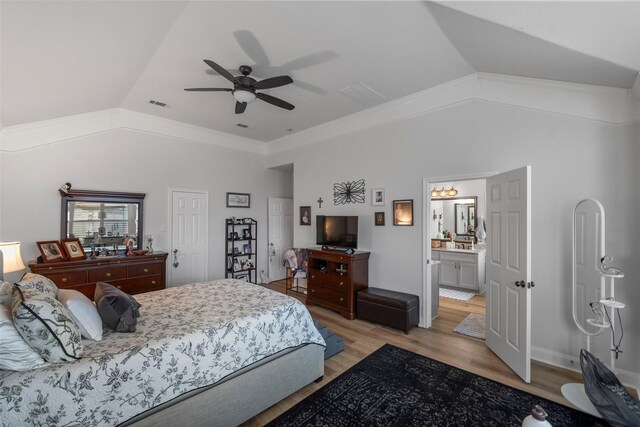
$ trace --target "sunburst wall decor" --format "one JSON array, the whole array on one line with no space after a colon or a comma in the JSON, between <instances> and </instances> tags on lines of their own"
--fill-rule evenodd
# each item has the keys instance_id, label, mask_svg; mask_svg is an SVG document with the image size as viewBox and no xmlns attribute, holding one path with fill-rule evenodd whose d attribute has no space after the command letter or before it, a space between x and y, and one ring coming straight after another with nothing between
<instances>
[{"instance_id":1,"label":"sunburst wall decor","mask_svg":"<svg viewBox=\"0 0 640 427\"><path fill-rule=\"evenodd\" d=\"M365 179L359 179L361 180L341 183L335 183L333 187L334 191L334 205L357 203L365 203Z\"/></svg>"}]
</instances>

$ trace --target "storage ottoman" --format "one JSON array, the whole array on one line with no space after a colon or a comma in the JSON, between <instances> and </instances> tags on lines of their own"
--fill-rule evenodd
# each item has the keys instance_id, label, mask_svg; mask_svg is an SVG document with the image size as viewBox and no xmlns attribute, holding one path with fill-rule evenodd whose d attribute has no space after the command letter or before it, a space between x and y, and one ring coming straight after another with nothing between
<instances>
[{"instance_id":1,"label":"storage ottoman","mask_svg":"<svg viewBox=\"0 0 640 427\"><path fill-rule=\"evenodd\" d=\"M403 330L407 335L410 328L418 325L419 321L419 297L411 294L370 287L365 289L360 290L357 295L357 318L370 321Z\"/></svg>"}]
</instances>

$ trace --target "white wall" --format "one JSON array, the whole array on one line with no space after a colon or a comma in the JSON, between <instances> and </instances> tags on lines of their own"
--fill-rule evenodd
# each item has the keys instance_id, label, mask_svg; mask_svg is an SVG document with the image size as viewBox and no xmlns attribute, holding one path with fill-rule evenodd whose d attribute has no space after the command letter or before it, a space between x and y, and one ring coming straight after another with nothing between
<instances>
[{"instance_id":1,"label":"white wall","mask_svg":"<svg viewBox=\"0 0 640 427\"><path fill-rule=\"evenodd\" d=\"M328 138L321 142L270 154L269 165L294 163L294 202L296 206L311 204L320 196L327 202L313 213L360 215L359 248L371 251L369 285L421 295L422 291L422 178L504 171L532 164L532 276L537 285L533 293L532 313L534 353L548 361L567 362L566 355L577 356L583 337L572 323L570 309L571 212L577 202L586 196L600 200L607 210L607 250L627 275L618 287L616 296L633 308L623 313L625 325L625 353L621 355L618 366L629 371L640 372L640 285L638 255L640 198L638 193L640 148L637 122L626 125L611 125L601 122L477 100L469 101L404 120ZM332 183L365 178L367 190L384 186L388 203L384 208L388 219L385 227L373 227L373 212L381 209L370 205L370 193L365 204L335 206L332 201ZM414 198L415 227L394 227L390 219L392 199ZM314 228L299 227L297 217L294 221L295 247L315 246Z\"/></svg>"},{"instance_id":2,"label":"white wall","mask_svg":"<svg viewBox=\"0 0 640 427\"><path fill-rule=\"evenodd\" d=\"M145 206L144 233L154 235L154 246L156 250L168 251L168 187L209 190L209 279L224 277L224 221L228 216L252 217L258 220L258 269L266 269L267 197L291 197L291 173L266 169L264 155L256 154L130 130L117 130L15 152L2 152L0 167L2 171L2 221L0 232L4 239L22 240L22 256L26 263L39 255L35 241L60 239L60 196L57 190L62 183L70 181L76 189L110 190L146 193ZM250 209L226 208L225 195L227 191L251 193L251 205ZM18 279L15 274L6 276L12 280Z\"/></svg>"}]
</instances>

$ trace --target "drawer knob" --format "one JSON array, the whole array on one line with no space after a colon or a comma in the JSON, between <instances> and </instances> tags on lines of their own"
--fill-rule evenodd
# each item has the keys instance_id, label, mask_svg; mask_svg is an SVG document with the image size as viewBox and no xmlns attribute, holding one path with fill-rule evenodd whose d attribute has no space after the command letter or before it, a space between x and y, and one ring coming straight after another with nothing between
<instances>
[{"instance_id":1,"label":"drawer knob","mask_svg":"<svg viewBox=\"0 0 640 427\"><path fill-rule=\"evenodd\" d=\"M338 284L341 286L345 283L342 281Z\"/></svg>"},{"instance_id":2,"label":"drawer knob","mask_svg":"<svg viewBox=\"0 0 640 427\"><path fill-rule=\"evenodd\" d=\"M154 280L151 282L154 286L156 283L156 281Z\"/></svg>"},{"instance_id":3,"label":"drawer knob","mask_svg":"<svg viewBox=\"0 0 640 427\"><path fill-rule=\"evenodd\" d=\"M314 279L315 279L315 275L312 275L311 278Z\"/></svg>"},{"instance_id":4,"label":"drawer knob","mask_svg":"<svg viewBox=\"0 0 640 427\"><path fill-rule=\"evenodd\" d=\"M50 270L52 270L52 267L47 268Z\"/></svg>"},{"instance_id":5,"label":"drawer knob","mask_svg":"<svg viewBox=\"0 0 640 427\"><path fill-rule=\"evenodd\" d=\"M111 277L112 274L109 272L108 271L105 275L107 276L105 277Z\"/></svg>"},{"instance_id":6,"label":"drawer knob","mask_svg":"<svg viewBox=\"0 0 640 427\"><path fill-rule=\"evenodd\" d=\"M62 283L66 283L68 282L68 278L65 277L61 279Z\"/></svg>"},{"instance_id":7,"label":"drawer knob","mask_svg":"<svg viewBox=\"0 0 640 427\"><path fill-rule=\"evenodd\" d=\"M150 272L149 271L148 268L145 268L143 271L146 273Z\"/></svg>"},{"instance_id":8,"label":"drawer knob","mask_svg":"<svg viewBox=\"0 0 640 427\"><path fill-rule=\"evenodd\" d=\"M316 293L314 292L317 290L313 289L311 291L312 293Z\"/></svg>"},{"instance_id":9,"label":"drawer knob","mask_svg":"<svg viewBox=\"0 0 640 427\"><path fill-rule=\"evenodd\" d=\"M121 290L123 288L121 287L123 286L119 285L115 287L118 287L116 288Z\"/></svg>"},{"instance_id":10,"label":"drawer knob","mask_svg":"<svg viewBox=\"0 0 640 427\"><path fill-rule=\"evenodd\" d=\"M344 300L344 299L342 296L340 299L340 302L343 302Z\"/></svg>"}]
</instances>

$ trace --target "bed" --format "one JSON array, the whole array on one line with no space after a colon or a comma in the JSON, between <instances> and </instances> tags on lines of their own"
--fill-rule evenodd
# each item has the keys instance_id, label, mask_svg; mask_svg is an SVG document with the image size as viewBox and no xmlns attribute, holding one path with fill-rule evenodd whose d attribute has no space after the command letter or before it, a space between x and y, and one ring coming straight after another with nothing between
<instances>
[{"instance_id":1,"label":"bed","mask_svg":"<svg viewBox=\"0 0 640 427\"><path fill-rule=\"evenodd\" d=\"M323 376L324 342L304 305L295 299L259 286L236 280L223 279L211 282L199 283L136 295L142 306L135 333L119 333L105 329L102 342L83 340L85 351L83 358L75 362L59 364L24 372L0 371L0 419L3 425L141 425L238 425L302 387Z\"/></svg>"}]
</instances>

